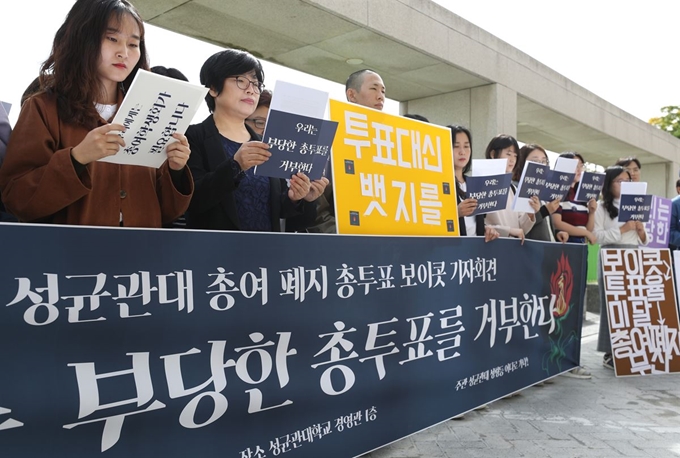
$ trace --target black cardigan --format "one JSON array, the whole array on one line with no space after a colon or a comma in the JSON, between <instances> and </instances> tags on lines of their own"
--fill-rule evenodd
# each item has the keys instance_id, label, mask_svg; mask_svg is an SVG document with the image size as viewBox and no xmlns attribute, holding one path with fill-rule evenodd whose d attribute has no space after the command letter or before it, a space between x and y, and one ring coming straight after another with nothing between
<instances>
[{"instance_id":1,"label":"black cardigan","mask_svg":"<svg viewBox=\"0 0 680 458\"><path fill-rule=\"evenodd\" d=\"M198 229L240 230L236 201L233 192L238 186L238 182L234 180L234 159L226 159L221 136L216 126L212 114L200 124L191 125L185 133L192 151L188 161L195 183L194 192L187 214L187 227ZM270 178L271 231L277 232L281 231L280 219L302 215L313 221L316 216L316 203L302 200L297 203L292 202L284 191L287 189L286 179ZM252 140L262 140L246 125Z\"/></svg>"}]
</instances>

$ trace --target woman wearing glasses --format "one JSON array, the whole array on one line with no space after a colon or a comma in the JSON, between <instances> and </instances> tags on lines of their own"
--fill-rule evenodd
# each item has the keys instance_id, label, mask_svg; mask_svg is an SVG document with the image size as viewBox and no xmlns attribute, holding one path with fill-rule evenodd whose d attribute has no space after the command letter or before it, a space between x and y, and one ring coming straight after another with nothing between
<instances>
[{"instance_id":1,"label":"woman wearing glasses","mask_svg":"<svg viewBox=\"0 0 680 458\"><path fill-rule=\"evenodd\" d=\"M526 234L526 238L531 240L552 241L566 242L569 236L566 232L562 231L555 232L550 216L556 211L559 206L560 201L557 199L550 202L543 202L540 208L535 214L535 220L534 225L530 231ZM518 186L526 161L549 165L549 158L544 148L536 144L526 144L520 149L517 161L514 168L512 180L514 185ZM539 200L535 195L532 199Z\"/></svg>"},{"instance_id":2,"label":"woman wearing glasses","mask_svg":"<svg viewBox=\"0 0 680 458\"><path fill-rule=\"evenodd\" d=\"M273 94L271 90L265 89L261 92L256 109L250 117L246 119L246 124L251 127L251 129L261 136L263 135L268 114Z\"/></svg>"},{"instance_id":3,"label":"woman wearing glasses","mask_svg":"<svg viewBox=\"0 0 680 458\"><path fill-rule=\"evenodd\" d=\"M271 156L268 145L244 122L255 110L264 87L264 76L261 64L255 57L244 51L229 49L210 56L201 68L200 83L209 88L206 99L211 115L199 124L190 126L186 134L193 152L189 165L195 181L195 191L187 215L188 228L279 232L281 228L280 219L304 214L313 220L316 206L312 203L322 192L328 182L324 179L311 183L308 177L301 173L292 175L289 187L285 180L254 175L253 167L264 163Z\"/></svg>"},{"instance_id":4,"label":"woman wearing glasses","mask_svg":"<svg viewBox=\"0 0 680 458\"><path fill-rule=\"evenodd\" d=\"M601 201L595 213L594 233L601 248L636 248L641 245L647 245L648 240L644 224L638 221L619 222L618 218L621 193L621 183L632 181L630 173L621 166L612 166L606 169ZM598 339L597 350L604 352L603 366L613 369L612 352L607 313L605 305L606 301L602 276L602 265L598 256L598 281L600 300L600 326Z\"/></svg>"},{"instance_id":5,"label":"woman wearing glasses","mask_svg":"<svg viewBox=\"0 0 680 458\"><path fill-rule=\"evenodd\" d=\"M624 157L626 158L621 158L613 165L622 166L631 176L631 180L634 182L639 182L641 179L641 164L639 160L635 157Z\"/></svg>"}]
</instances>

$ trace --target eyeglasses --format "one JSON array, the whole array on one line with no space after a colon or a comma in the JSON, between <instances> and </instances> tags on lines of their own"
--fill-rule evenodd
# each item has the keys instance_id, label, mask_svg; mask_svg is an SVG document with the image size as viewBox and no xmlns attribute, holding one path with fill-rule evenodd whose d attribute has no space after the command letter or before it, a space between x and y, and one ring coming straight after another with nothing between
<instances>
[{"instance_id":1,"label":"eyeglasses","mask_svg":"<svg viewBox=\"0 0 680 458\"><path fill-rule=\"evenodd\" d=\"M249 118L245 120L245 121L252 124L256 127L260 129L264 129L266 120L262 118Z\"/></svg>"},{"instance_id":2,"label":"eyeglasses","mask_svg":"<svg viewBox=\"0 0 680 458\"><path fill-rule=\"evenodd\" d=\"M636 168L624 168L624 170L625 170L631 174L639 174L640 172L640 168L634 167Z\"/></svg>"},{"instance_id":3,"label":"eyeglasses","mask_svg":"<svg viewBox=\"0 0 680 458\"><path fill-rule=\"evenodd\" d=\"M544 165L549 165L549 160L545 159L540 160L540 159L538 160L532 160L532 162L535 162Z\"/></svg>"},{"instance_id":4,"label":"eyeglasses","mask_svg":"<svg viewBox=\"0 0 680 458\"><path fill-rule=\"evenodd\" d=\"M227 78L232 78L236 80L237 87L242 90L247 90L251 84L252 85L254 92L260 94L264 89L264 84L259 81L253 81L246 78L242 76L232 76Z\"/></svg>"},{"instance_id":5,"label":"eyeglasses","mask_svg":"<svg viewBox=\"0 0 680 458\"><path fill-rule=\"evenodd\" d=\"M630 179L616 179L618 180L613 180L612 183L617 183L619 184L623 182L632 182L632 180Z\"/></svg>"}]
</instances>

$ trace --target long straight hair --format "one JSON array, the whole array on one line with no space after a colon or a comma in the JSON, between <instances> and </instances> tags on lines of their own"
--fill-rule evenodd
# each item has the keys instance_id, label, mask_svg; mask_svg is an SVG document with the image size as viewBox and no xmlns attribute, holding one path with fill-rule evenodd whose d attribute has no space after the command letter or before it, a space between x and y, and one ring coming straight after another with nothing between
<instances>
[{"instance_id":1,"label":"long straight hair","mask_svg":"<svg viewBox=\"0 0 680 458\"><path fill-rule=\"evenodd\" d=\"M452 136L452 145L455 144L456 137L458 133L462 133L466 135L470 144L471 154L469 159L467 163L463 169L463 177L469 172L471 168L472 154L472 138L470 130L465 127L458 125L448 125L447 127L451 130ZM466 198L466 194L460 187L458 181L454 179L456 184L456 188L457 196L463 200Z\"/></svg>"},{"instance_id":2,"label":"long straight hair","mask_svg":"<svg viewBox=\"0 0 680 458\"><path fill-rule=\"evenodd\" d=\"M618 209L614 206L613 202L615 198L611 190L614 180L623 173L626 173L630 179L631 178L630 173L625 170L622 166L609 166L605 171L605 175L602 192L604 208L612 219L619 217L618 216Z\"/></svg>"},{"instance_id":3,"label":"long straight hair","mask_svg":"<svg viewBox=\"0 0 680 458\"><path fill-rule=\"evenodd\" d=\"M56 33L50 55L42 65L40 73L40 84L42 90L54 93L57 97L59 115L62 121L80 125L90 129L97 126L98 114L94 105L102 94L103 90L98 72L98 65L100 60L102 40L107 31L110 19L115 19L120 23L125 15L129 15L136 22L140 32L140 59L122 85L124 92L128 89L138 69L149 69L145 43L143 22L134 6L126 0L77 0L69 12L65 21Z\"/></svg>"}]
</instances>

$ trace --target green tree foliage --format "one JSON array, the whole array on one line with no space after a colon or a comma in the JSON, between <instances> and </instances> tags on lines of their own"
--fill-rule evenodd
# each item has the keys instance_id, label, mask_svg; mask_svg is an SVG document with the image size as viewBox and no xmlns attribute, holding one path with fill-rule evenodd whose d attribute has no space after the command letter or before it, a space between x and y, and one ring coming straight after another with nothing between
<instances>
[{"instance_id":1,"label":"green tree foliage","mask_svg":"<svg viewBox=\"0 0 680 458\"><path fill-rule=\"evenodd\" d=\"M665 131L678 138L680 138L680 106L667 106L662 108L661 107L662 116L660 117L650 119L649 123Z\"/></svg>"}]
</instances>

